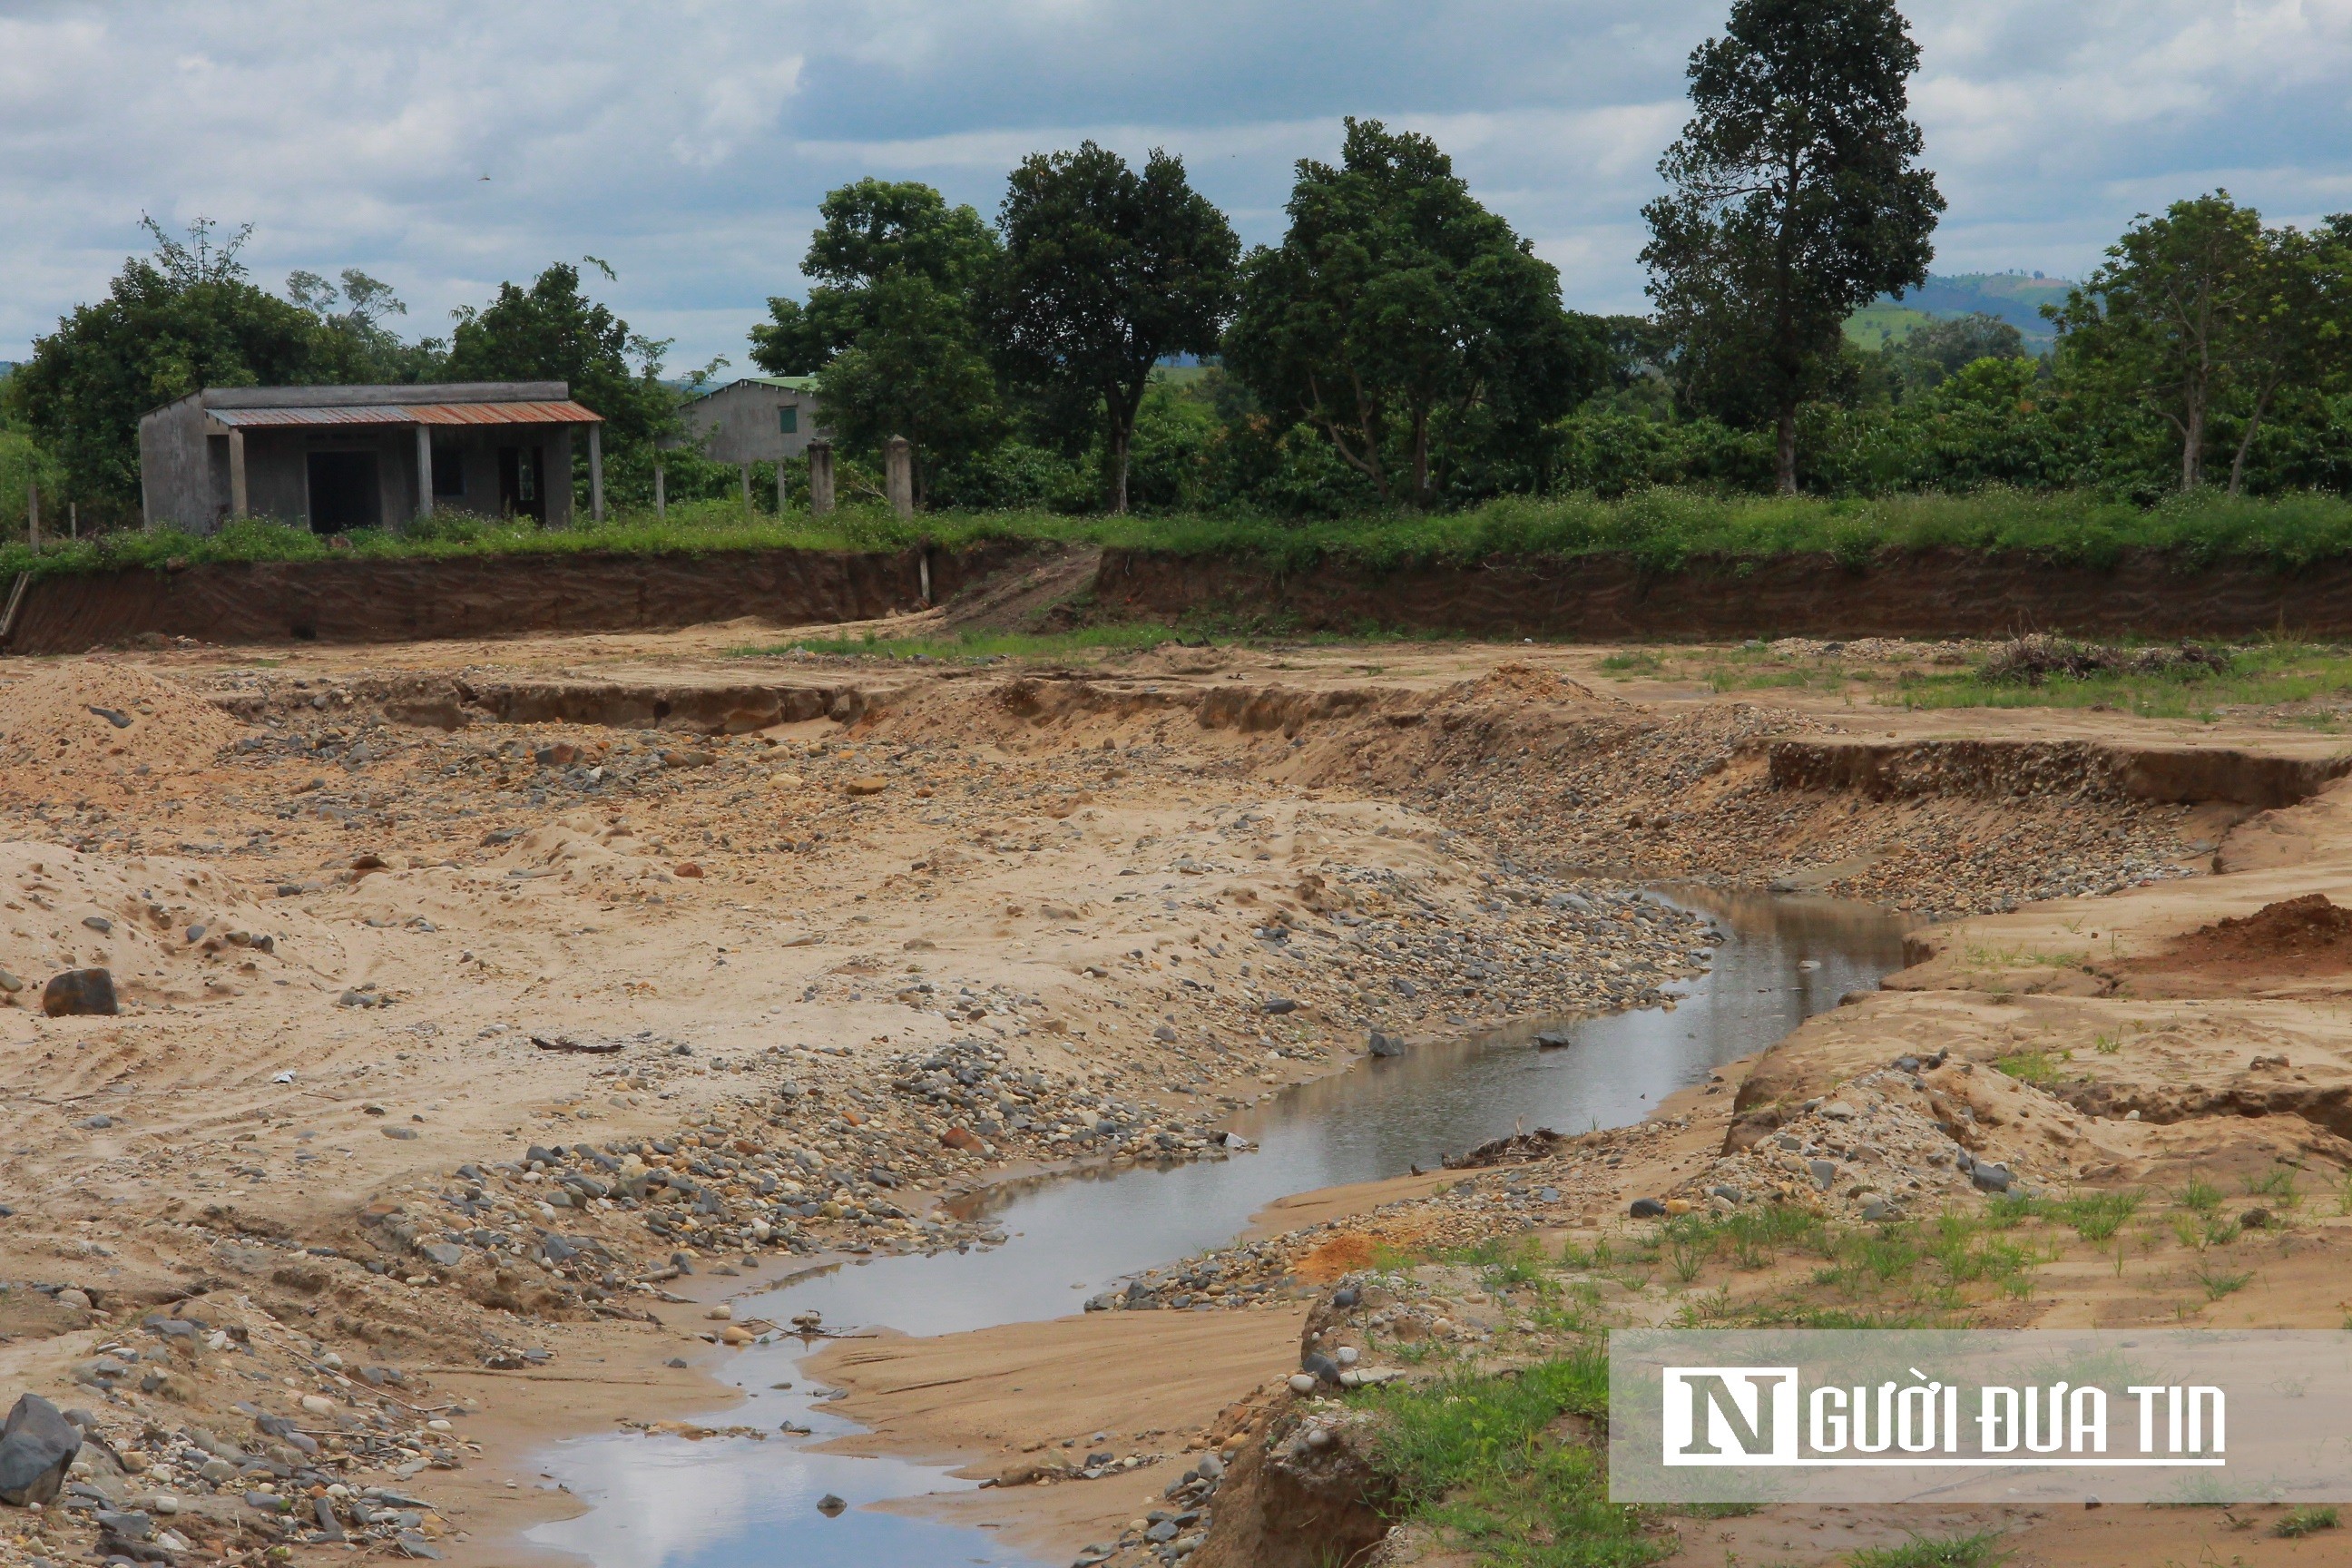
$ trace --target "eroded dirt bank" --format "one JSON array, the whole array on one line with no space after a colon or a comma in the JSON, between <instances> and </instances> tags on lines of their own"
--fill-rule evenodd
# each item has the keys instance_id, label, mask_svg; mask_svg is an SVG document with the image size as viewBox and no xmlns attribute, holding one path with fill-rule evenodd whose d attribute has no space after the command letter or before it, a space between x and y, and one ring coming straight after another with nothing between
<instances>
[{"instance_id":1,"label":"eroded dirt bank","mask_svg":"<svg viewBox=\"0 0 2352 1568\"><path fill-rule=\"evenodd\" d=\"M752 616L781 624L867 619L923 605L927 579L932 598L946 598L1020 552L1010 546L864 553L792 550L735 551L719 556L557 554L534 557L194 563L170 570L132 569L82 576L47 576L31 584L4 642L17 655L59 654L182 637L215 644L323 643L366 644L540 633L672 628Z\"/></svg>"},{"instance_id":2,"label":"eroded dirt bank","mask_svg":"<svg viewBox=\"0 0 2352 1568\"><path fill-rule=\"evenodd\" d=\"M1869 1192L1921 1208L1869 1159L1823 1190L1808 1163L1842 1136L1804 1102L1904 1051L1948 1054L1919 1083L1977 1118L1971 1154L2032 1185L2165 1184L2193 1164L2234 1180L2295 1152L2310 1192L2347 1150L2325 1121L2335 1037L2308 976L2279 993L2241 964L2224 999L2129 968L2210 917L2352 880L2326 765L2284 771L2258 738L2197 746L2196 790L2133 790L2131 763L2057 766L2030 742L1906 765L1900 791L1776 765L1777 748L1853 744L1842 717L1709 700L1647 707L1604 697L1510 649L1454 649L1411 670L1289 667L1281 657L1176 649L1097 669L893 674L812 659L701 664L640 638L619 663L557 639L452 669L446 648L304 654L272 664L212 652L11 666L0 700L0 1052L5 1052L0 1375L79 1413L90 1436L58 1507L0 1516L0 1553L74 1555L96 1539L193 1563L335 1545L511 1563L515 1522L551 1506L517 1461L559 1419L659 1421L722 1402L698 1368L778 1326L709 1316L728 1295L817 1258L988 1243L940 1199L1009 1172L1077 1161L1225 1159L1221 1119L1285 1081L1343 1068L1378 1031L1412 1042L1510 1017L1643 1005L1707 961L1697 922L1625 898L1631 877L1672 873L1826 888L1948 914L2133 889L1934 929L1903 989L1842 1007L1743 1078L1643 1129L1506 1149L1494 1174L1352 1194L1309 1230L1274 1225L1190 1289L1213 1316L1100 1311L1062 1326L916 1344L835 1370L881 1435L1014 1480L960 1506L1066 1550L1094 1542L1152 1561L1171 1543L1132 1525L1136 1489L1069 1485L1059 1447L1139 1342L1201 1334L1150 1427L1156 1485L1202 1459L1299 1415L1277 1383L1374 1244L1623 1235L1631 1198L1699 1204L1787 1136L1809 1175L1738 1180L1858 1224ZM914 1355L1027 1365L1087 1336L1111 1347L1048 1399L1028 1394L959 1427L883 1396ZM2310 1201L2257 1291L2219 1297L2212 1312L2308 1312L2332 1236ZM1476 1352L1504 1302L1472 1276L1425 1279L1450 1342ZM103 966L119 1014L45 1016L50 976ZM2113 1298L2171 1312L2181 1263L2161 1239ZM2095 1257L2012 1310L2102 1300ZM2146 760L2180 748L2142 727L2101 743ZM1998 1062L2036 1049L2064 1068L2020 1078ZM1627 1295L1654 1314L1682 1300L1654 1279ZM2322 794L2249 816L2299 779Z\"/></svg>"},{"instance_id":3,"label":"eroded dirt bank","mask_svg":"<svg viewBox=\"0 0 2352 1568\"><path fill-rule=\"evenodd\" d=\"M2330 562L2286 572L2265 563L2196 563L2158 551L2125 550L2111 565L2054 563L2028 554L1922 548L1848 561L1822 552L1758 560L1694 558L1666 571L1629 557L1602 554L1563 560L1518 558L1374 569L1331 561L1292 571L1243 558L1181 555L1145 550L1105 550L1095 599L1121 616L1229 616L1255 625L1278 605L1286 623L1303 629L1353 634L1368 626L1509 637L1734 640L1748 637L1999 637L2054 629L2083 637L2244 637L2284 626L2301 637L2352 636L2352 563Z\"/></svg>"}]
</instances>

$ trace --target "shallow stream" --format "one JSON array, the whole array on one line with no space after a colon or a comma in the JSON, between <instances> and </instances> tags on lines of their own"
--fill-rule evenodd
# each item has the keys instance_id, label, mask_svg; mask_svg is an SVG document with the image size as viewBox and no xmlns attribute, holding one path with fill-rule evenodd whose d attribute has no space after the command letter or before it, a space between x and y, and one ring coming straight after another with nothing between
<instances>
[{"instance_id":1,"label":"shallow stream","mask_svg":"<svg viewBox=\"0 0 2352 1568\"><path fill-rule=\"evenodd\" d=\"M1675 889L1674 901L1712 917L1726 936L1706 974L1675 986L1676 1005L1572 1022L1569 1047L1538 1050L1532 1041L1543 1020L1412 1051L1292 1089L1232 1121L1255 1151L1171 1168L1098 1169L992 1188L981 1199L1009 1238L994 1250L873 1259L801 1281L738 1307L778 1321L814 1308L832 1330L875 1324L924 1336L1066 1315L1126 1276L1234 1239L1263 1206L1291 1193L1402 1174L1521 1127L1575 1132L1638 1121L1664 1097L1704 1079L1717 1066L1766 1047L1850 991L1870 989L1902 963L1903 920L1875 908L1832 900ZM783 1421L814 1429L812 1438L678 1440L615 1433L568 1440L541 1456L541 1469L593 1505L585 1515L532 1531L532 1541L578 1554L602 1568L923 1568L967 1563L1031 1568L1036 1560L975 1531L865 1509L875 1500L971 1488L939 1467L810 1452L804 1445L858 1430L817 1398L797 1368L803 1343L792 1339L737 1353L725 1369L749 1397L712 1421L776 1429ZM829 1492L851 1505L829 1519L814 1504Z\"/></svg>"}]
</instances>

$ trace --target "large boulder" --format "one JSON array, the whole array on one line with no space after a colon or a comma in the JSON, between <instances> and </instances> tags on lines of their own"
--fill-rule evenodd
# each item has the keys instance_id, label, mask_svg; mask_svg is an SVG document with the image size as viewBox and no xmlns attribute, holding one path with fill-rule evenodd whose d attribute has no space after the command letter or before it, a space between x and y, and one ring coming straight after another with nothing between
<instances>
[{"instance_id":1,"label":"large boulder","mask_svg":"<svg viewBox=\"0 0 2352 1568\"><path fill-rule=\"evenodd\" d=\"M28 1393L20 1397L0 1427L0 1502L19 1506L49 1502L58 1496L68 1468L82 1444L81 1433L49 1402Z\"/></svg>"},{"instance_id":2,"label":"large boulder","mask_svg":"<svg viewBox=\"0 0 2352 1568\"><path fill-rule=\"evenodd\" d=\"M53 1017L70 1016L116 1016L120 1011L111 972L102 967L61 972L47 982L41 1000L45 1015Z\"/></svg>"}]
</instances>

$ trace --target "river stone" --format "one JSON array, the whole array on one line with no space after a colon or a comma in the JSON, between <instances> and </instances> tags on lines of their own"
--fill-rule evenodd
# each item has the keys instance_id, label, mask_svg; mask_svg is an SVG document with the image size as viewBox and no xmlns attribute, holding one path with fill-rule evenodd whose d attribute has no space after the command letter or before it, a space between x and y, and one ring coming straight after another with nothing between
<instances>
[{"instance_id":1,"label":"river stone","mask_svg":"<svg viewBox=\"0 0 2352 1568\"><path fill-rule=\"evenodd\" d=\"M103 967L67 971L53 976L44 988L42 1003L45 1015L53 1017L71 1016L118 1016L120 1009L110 972Z\"/></svg>"},{"instance_id":2,"label":"river stone","mask_svg":"<svg viewBox=\"0 0 2352 1568\"><path fill-rule=\"evenodd\" d=\"M1338 1383L1340 1369L1338 1363L1322 1353L1310 1352L1302 1357L1301 1371L1320 1382L1334 1384Z\"/></svg>"},{"instance_id":3,"label":"river stone","mask_svg":"<svg viewBox=\"0 0 2352 1568\"><path fill-rule=\"evenodd\" d=\"M420 1247L417 1250L428 1261L442 1268L455 1268L464 1261L466 1255L464 1247L450 1243L432 1243Z\"/></svg>"},{"instance_id":4,"label":"river stone","mask_svg":"<svg viewBox=\"0 0 2352 1568\"><path fill-rule=\"evenodd\" d=\"M1375 1030L1370 1033L1368 1046L1369 1052L1373 1058L1387 1058L1400 1057L1406 1053L1403 1039Z\"/></svg>"},{"instance_id":5,"label":"river stone","mask_svg":"<svg viewBox=\"0 0 2352 1568\"><path fill-rule=\"evenodd\" d=\"M16 1403L0 1429L0 1501L21 1507L55 1500L81 1443L81 1436L51 1403L27 1393Z\"/></svg>"},{"instance_id":6,"label":"river stone","mask_svg":"<svg viewBox=\"0 0 2352 1568\"><path fill-rule=\"evenodd\" d=\"M1651 1197L1633 1199L1629 1207L1629 1215L1633 1218L1663 1217L1668 1213L1663 1201Z\"/></svg>"},{"instance_id":7,"label":"river stone","mask_svg":"<svg viewBox=\"0 0 2352 1568\"><path fill-rule=\"evenodd\" d=\"M815 1505L819 1512L828 1518L837 1517L845 1510L846 1502L836 1495L827 1492Z\"/></svg>"},{"instance_id":8,"label":"river stone","mask_svg":"<svg viewBox=\"0 0 2352 1568\"><path fill-rule=\"evenodd\" d=\"M1981 1190L1992 1193L2003 1193L2009 1191L2012 1180L2011 1173L2004 1164L1979 1161L1972 1165L1970 1173L1975 1185Z\"/></svg>"}]
</instances>

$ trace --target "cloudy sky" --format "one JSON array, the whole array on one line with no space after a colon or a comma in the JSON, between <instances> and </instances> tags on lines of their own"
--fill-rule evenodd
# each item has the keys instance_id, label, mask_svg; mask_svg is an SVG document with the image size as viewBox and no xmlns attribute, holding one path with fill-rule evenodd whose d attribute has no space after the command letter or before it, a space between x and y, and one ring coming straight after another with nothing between
<instances>
[{"instance_id":1,"label":"cloudy sky","mask_svg":"<svg viewBox=\"0 0 2352 1568\"><path fill-rule=\"evenodd\" d=\"M1596 310L1640 308L1639 207L1656 189L1655 159L1684 117L1682 68L1690 48L1719 26L1727 0L825 0L307 3L154 0L100 5L0 0L0 359L16 358L67 309L97 294L141 239L142 211L175 226L199 215L257 226L246 254L258 279L357 266L397 286L413 331L446 332L448 310L555 259L603 257L620 275L602 294L642 331L676 339L674 367L726 353L745 369L744 333L770 294L798 291L797 264L823 191L865 174L926 180L991 214L1015 159L1090 136L1133 154L1164 144L1254 242L1277 237L1293 160L1334 153L1342 114L1375 116L1434 134L1485 199L1560 267L1570 303ZM1938 237L1938 271L2020 268L2077 275L2134 213L2220 184L2285 221L2352 207L2352 0L1913 0L1907 10L1926 57L1912 100L1951 208Z\"/></svg>"}]
</instances>

